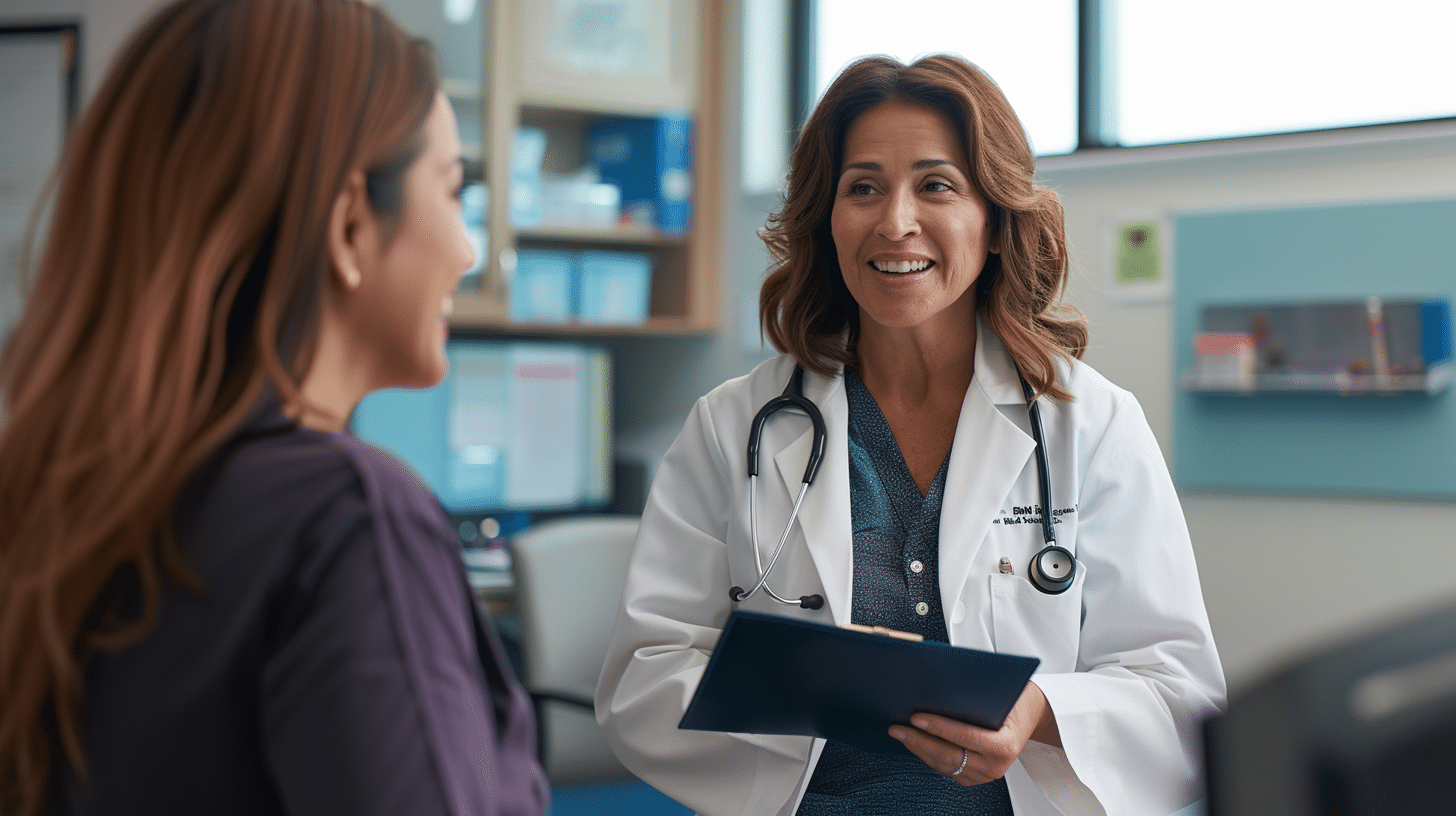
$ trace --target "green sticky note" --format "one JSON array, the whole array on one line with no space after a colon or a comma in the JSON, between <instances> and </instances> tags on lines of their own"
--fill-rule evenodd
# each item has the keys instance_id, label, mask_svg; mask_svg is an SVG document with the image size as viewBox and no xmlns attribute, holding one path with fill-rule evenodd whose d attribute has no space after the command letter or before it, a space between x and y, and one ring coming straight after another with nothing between
<instances>
[{"instance_id":1,"label":"green sticky note","mask_svg":"<svg viewBox=\"0 0 1456 816\"><path fill-rule=\"evenodd\" d=\"M1118 244L1115 273L1116 281L1121 284L1158 282L1162 277L1161 252L1157 223L1152 221L1123 224L1118 231Z\"/></svg>"}]
</instances>

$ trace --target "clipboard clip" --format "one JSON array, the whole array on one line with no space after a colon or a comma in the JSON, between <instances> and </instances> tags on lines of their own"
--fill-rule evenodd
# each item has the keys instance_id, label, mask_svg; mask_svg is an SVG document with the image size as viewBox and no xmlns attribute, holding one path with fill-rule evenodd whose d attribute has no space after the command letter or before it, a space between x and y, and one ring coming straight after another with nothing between
<instances>
[{"instance_id":1,"label":"clipboard clip","mask_svg":"<svg viewBox=\"0 0 1456 816\"><path fill-rule=\"evenodd\" d=\"M868 634L876 634L913 642L923 642L923 635L881 626L872 626L850 623L839 624L842 629Z\"/></svg>"}]
</instances>

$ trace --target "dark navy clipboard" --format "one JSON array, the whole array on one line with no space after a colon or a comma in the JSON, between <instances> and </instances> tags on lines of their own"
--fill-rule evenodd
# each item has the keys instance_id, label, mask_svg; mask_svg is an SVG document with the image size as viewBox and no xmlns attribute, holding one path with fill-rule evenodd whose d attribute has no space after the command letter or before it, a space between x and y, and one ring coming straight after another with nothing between
<instances>
[{"instance_id":1,"label":"dark navy clipboard","mask_svg":"<svg viewBox=\"0 0 1456 816\"><path fill-rule=\"evenodd\" d=\"M999 654L932 642L914 642L775 615L739 610L731 614L695 694L678 726L682 729L761 734L783 734L825 737L876 753L909 754L902 744L887 734L890 723L908 724L912 712L934 713L990 729L1000 728L1040 661L1035 658Z\"/></svg>"}]
</instances>

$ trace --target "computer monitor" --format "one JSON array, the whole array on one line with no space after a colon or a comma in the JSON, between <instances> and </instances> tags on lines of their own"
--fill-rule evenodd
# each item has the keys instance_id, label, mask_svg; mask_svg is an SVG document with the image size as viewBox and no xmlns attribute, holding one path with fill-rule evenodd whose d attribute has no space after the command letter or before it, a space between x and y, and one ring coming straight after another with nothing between
<instances>
[{"instance_id":1,"label":"computer monitor","mask_svg":"<svg viewBox=\"0 0 1456 816\"><path fill-rule=\"evenodd\" d=\"M611 360L604 347L575 343L452 339L446 344L450 371L440 385L424 390L383 390L365 397L351 419L351 429L361 438L395 453L418 474L456 516L603 509L611 503Z\"/></svg>"},{"instance_id":2,"label":"computer monitor","mask_svg":"<svg viewBox=\"0 0 1456 816\"><path fill-rule=\"evenodd\" d=\"M1232 696L1227 714L1205 723L1205 749L1208 783L1207 816L1428 816L1456 813L1456 795L1451 775L1456 766L1456 605L1349 641L1301 660Z\"/></svg>"}]
</instances>

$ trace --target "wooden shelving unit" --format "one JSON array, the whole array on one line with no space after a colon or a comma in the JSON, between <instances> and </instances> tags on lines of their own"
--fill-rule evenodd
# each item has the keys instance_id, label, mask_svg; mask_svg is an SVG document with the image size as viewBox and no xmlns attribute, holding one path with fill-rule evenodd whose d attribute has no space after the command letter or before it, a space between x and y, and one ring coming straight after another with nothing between
<instances>
[{"instance_id":1,"label":"wooden shelving unit","mask_svg":"<svg viewBox=\"0 0 1456 816\"><path fill-rule=\"evenodd\" d=\"M480 157L491 198L485 222L490 254L478 289L457 292L453 327L472 334L585 335L678 335L714 332L720 323L721 208L716 194L722 183L720 134L722 101L717 81L722 74L721 30L725 0L657 0L647 59L662 76L658 79L577 72L545 58L561 23L551 3L490 2L484 80L479 89L484 137ZM511 150L516 129L525 123L548 131L546 170L564 174L584 164L584 131L594 121L607 117L650 116L669 111L687 110L693 118L692 197L691 229L684 235L666 235L638 227L598 228L546 227L517 230L509 218ZM623 250L648 253L653 260L649 315L644 324L629 326L516 323L509 318L509 290L516 249ZM455 99L473 90L468 83L454 82L447 89Z\"/></svg>"}]
</instances>

